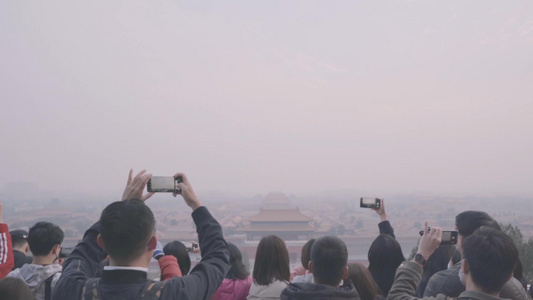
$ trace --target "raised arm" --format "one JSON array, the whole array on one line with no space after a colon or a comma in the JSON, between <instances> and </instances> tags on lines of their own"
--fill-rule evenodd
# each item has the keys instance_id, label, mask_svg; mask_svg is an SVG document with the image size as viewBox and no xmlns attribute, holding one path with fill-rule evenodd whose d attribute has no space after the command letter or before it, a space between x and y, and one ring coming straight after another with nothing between
<instances>
[{"instance_id":1,"label":"raised arm","mask_svg":"<svg viewBox=\"0 0 533 300\"><path fill-rule=\"evenodd\" d=\"M381 205L379 209L373 208L371 209L376 212L380 218L380 222L378 225L378 229L379 227L380 234L388 234L395 238L394 231L394 230L389 221L388 218L385 208L385 203L384 199L381 199Z\"/></svg>"},{"instance_id":2,"label":"raised arm","mask_svg":"<svg viewBox=\"0 0 533 300\"><path fill-rule=\"evenodd\" d=\"M188 206L193 210L192 216L196 226L199 240L200 247L202 250L202 259L192 270L188 275L180 278L175 277L167 282L162 295L163 299L167 294L170 299L179 299L183 298L194 299L210 299L223 281L225 274L230 270L229 257L229 253L226 242L223 237L221 226L201 203L196 196L186 175L182 173L177 173L174 177L179 178L182 182L178 184L180 192ZM171 296L168 295L171 291L178 291ZM177 288L180 286L184 288Z\"/></svg>"},{"instance_id":3,"label":"raised arm","mask_svg":"<svg viewBox=\"0 0 533 300\"><path fill-rule=\"evenodd\" d=\"M442 232L440 228L434 227L428 232L428 226L426 221L424 234L419 241L418 252L412 260L401 265L397 269L394 282L387 296L387 300L407 300L420 299L415 297L414 296L423 272L423 266L439 245L442 237ZM431 297L422 299L433 299Z\"/></svg>"}]
</instances>

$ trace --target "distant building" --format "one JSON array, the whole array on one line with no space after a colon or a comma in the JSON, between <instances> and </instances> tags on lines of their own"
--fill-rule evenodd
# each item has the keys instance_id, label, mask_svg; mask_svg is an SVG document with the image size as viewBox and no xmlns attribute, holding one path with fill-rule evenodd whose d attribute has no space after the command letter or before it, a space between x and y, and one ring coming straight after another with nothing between
<instances>
[{"instance_id":1,"label":"distant building","mask_svg":"<svg viewBox=\"0 0 533 300\"><path fill-rule=\"evenodd\" d=\"M306 241L312 238L316 228L310 226L311 218L302 214L297 207L292 207L287 196L279 192L274 193L269 193L266 197L263 205L258 214L249 218L250 225L244 228L247 241L259 241L262 237L270 235L276 235L286 241Z\"/></svg>"},{"instance_id":2,"label":"distant building","mask_svg":"<svg viewBox=\"0 0 533 300\"><path fill-rule=\"evenodd\" d=\"M284 240L288 249L291 262L296 262L299 258L303 244L314 236L315 228L309 224L313 219L301 213L297 207L292 206L287 196L279 192L274 192L268 194L259 213L248 218L250 224L244 228L246 238L243 246L244 250L248 257L253 258L257 249L257 245L261 238L270 235L274 235L278 236Z\"/></svg>"}]
</instances>

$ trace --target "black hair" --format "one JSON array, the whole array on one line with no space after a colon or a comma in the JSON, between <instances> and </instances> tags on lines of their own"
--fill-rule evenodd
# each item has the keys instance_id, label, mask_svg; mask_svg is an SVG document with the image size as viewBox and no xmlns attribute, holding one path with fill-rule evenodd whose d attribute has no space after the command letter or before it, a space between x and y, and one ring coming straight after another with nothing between
<instances>
[{"instance_id":1,"label":"black hair","mask_svg":"<svg viewBox=\"0 0 533 300\"><path fill-rule=\"evenodd\" d=\"M418 286L416 297L422 297L428 282L433 275L438 272L444 270L448 269L448 265L453 254L456 250L455 245L440 245L435 251L428 259L426 264L423 269L424 269L420 282Z\"/></svg>"},{"instance_id":2,"label":"black hair","mask_svg":"<svg viewBox=\"0 0 533 300\"><path fill-rule=\"evenodd\" d=\"M230 279L244 279L248 277L249 273L246 268L243 262L241 253L237 247L233 243L228 243L228 248L230 255L230 263L231 267L227 274L226 274L225 278Z\"/></svg>"},{"instance_id":3,"label":"black hair","mask_svg":"<svg viewBox=\"0 0 533 300\"><path fill-rule=\"evenodd\" d=\"M337 286L343 278L345 269L347 265L348 253L346 245L342 240L335 236L325 236L316 240L313 245L311 251L311 260L313 268L312 270L314 281L319 284L324 284L333 286Z\"/></svg>"},{"instance_id":4,"label":"black hair","mask_svg":"<svg viewBox=\"0 0 533 300\"><path fill-rule=\"evenodd\" d=\"M8 277L0 280L0 300L33 300L34 298L33 294L30 289L28 285L22 280L18 278L12 277Z\"/></svg>"},{"instance_id":5,"label":"black hair","mask_svg":"<svg viewBox=\"0 0 533 300\"><path fill-rule=\"evenodd\" d=\"M480 211L466 211L457 215L455 222L459 234L465 238L471 235L474 231L483 226L490 227L501 230L499 224L490 216L486 212Z\"/></svg>"},{"instance_id":6,"label":"black hair","mask_svg":"<svg viewBox=\"0 0 533 300\"><path fill-rule=\"evenodd\" d=\"M388 234L379 234L376 238L372 243L369 249L368 253L368 257L369 263L368 270L371 272L378 272L386 270L396 270L399 265L405 260L405 258L402 251L401 246L395 238Z\"/></svg>"},{"instance_id":7,"label":"black hair","mask_svg":"<svg viewBox=\"0 0 533 300\"><path fill-rule=\"evenodd\" d=\"M290 278L289 259L289 255L284 241L276 235L271 235L262 238L259 243L257 248L252 276L255 283L259 285L268 285L276 280L288 282Z\"/></svg>"},{"instance_id":8,"label":"black hair","mask_svg":"<svg viewBox=\"0 0 533 300\"><path fill-rule=\"evenodd\" d=\"M462 258L461 255L460 251L455 247L454 247L455 249L453 253L452 252L451 261L452 265L455 265L460 262Z\"/></svg>"},{"instance_id":9,"label":"black hair","mask_svg":"<svg viewBox=\"0 0 533 300\"><path fill-rule=\"evenodd\" d=\"M308 265L310 260L310 255L312 247L316 239L311 239L304 244L301 251L301 262L304 269L308 270Z\"/></svg>"},{"instance_id":10,"label":"black hair","mask_svg":"<svg viewBox=\"0 0 533 300\"><path fill-rule=\"evenodd\" d=\"M191 262L189 254L184 244L178 241L174 241L169 243L164 246L163 251L166 255L172 255L176 258L182 274L184 276L188 274L190 270L191 266Z\"/></svg>"},{"instance_id":11,"label":"black hair","mask_svg":"<svg viewBox=\"0 0 533 300\"><path fill-rule=\"evenodd\" d=\"M348 276L354 285L360 296L361 300L372 300L376 299L376 295L382 294L381 290L366 267L359 263L349 263L348 266Z\"/></svg>"},{"instance_id":12,"label":"black hair","mask_svg":"<svg viewBox=\"0 0 533 300\"><path fill-rule=\"evenodd\" d=\"M121 262L128 262L141 256L147 248L149 242L155 232L155 221L154 216L150 208L141 201L136 199L120 201L111 203L102 211L100 219L101 230L100 233L105 245L105 249L111 258Z\"/></svg>"},{"instance_id":13,"label":"black hair","mask_svg":"<svg viewBox=\"0 0 533 300\"><path fill-rule=\"evenodd\" d=\"M499 292L506 282L510 279L512 275L518 260L518 251L511 238L501 231L494 228L486 227L482 227L465 239L462 246L463 250L464 259L470 271L472 280L483 290L488 293Z\"/></svg>"},{"instance_id":14,"label":"black hair","mask_svg":"<svg viewBox=\"0 0 533 300\"><path fill-rule=\"evenodd\" d=\"M52 223L48 222L38 222L29 229L28 238L28 243L31 251L34 256L44 256L49 254L55 246L62 243L64 238L64 234L60 227Z\"/></svg>"}]
</instances>

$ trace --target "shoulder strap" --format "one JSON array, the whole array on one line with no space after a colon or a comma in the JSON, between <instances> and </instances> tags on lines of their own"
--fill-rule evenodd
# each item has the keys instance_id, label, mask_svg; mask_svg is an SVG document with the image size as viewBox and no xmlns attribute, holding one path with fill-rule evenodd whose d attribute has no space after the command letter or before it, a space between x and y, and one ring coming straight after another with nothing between
<instances>
[{"instance_id":1,"label":"shoulder strap","mask_svg":"<svg viewBox=\"0 0 533 300\"><path fill-rule=\"evenodd\" d=\"M100 278L91 278L85 282L82 291L82 300L100 300L101 298L99 292L99 282Z\"/></svg>"},{"instance_id":2,"label":"shoulder strap","mask_svg":"<svg viewBox=\"0 0 533 300\"><path fill-rule=\"evenodd\" d=\"M137 298L137 300L156 300L160 298L162 290L166 282L167 281L152 281L148 283L146 287L143 291Z\"/></svg>"},{"instance_id":3,"label":"shoulder strap","mask_svg":"<svg viewBox=\"0 0 533 300\"><path fill-rule=\"evenodd\" d=\"M51 298L51 284L54 277L55 273L54 274L50 276L44 281L45 285L45 300L50 300Z\"/></svg>"}]
</instances>

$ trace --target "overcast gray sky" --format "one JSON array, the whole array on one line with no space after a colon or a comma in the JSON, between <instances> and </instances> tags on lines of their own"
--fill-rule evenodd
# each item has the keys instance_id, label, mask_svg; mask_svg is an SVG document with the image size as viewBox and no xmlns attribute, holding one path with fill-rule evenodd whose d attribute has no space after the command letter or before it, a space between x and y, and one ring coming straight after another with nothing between
<instances>
[{"instance_id":1,"label":"overcast gray sky","mask_svg":"<svg viewBox=\"0 0 533 300\"><path fill-rule=\"evenodd\" d=\"M310 193L330 189L361 189L374 194L417 191L463 195L468 194L491 195L498 194L533 195L533 1L125 1L0 1L0 189L9 182L34 181L43 189L109 193L122 190L128 170L145 168L155 175L170 175L177 171L186 172L197 190L217 190L254 194L277 190L289 193Z\"/></svg>"}]
</instances>

